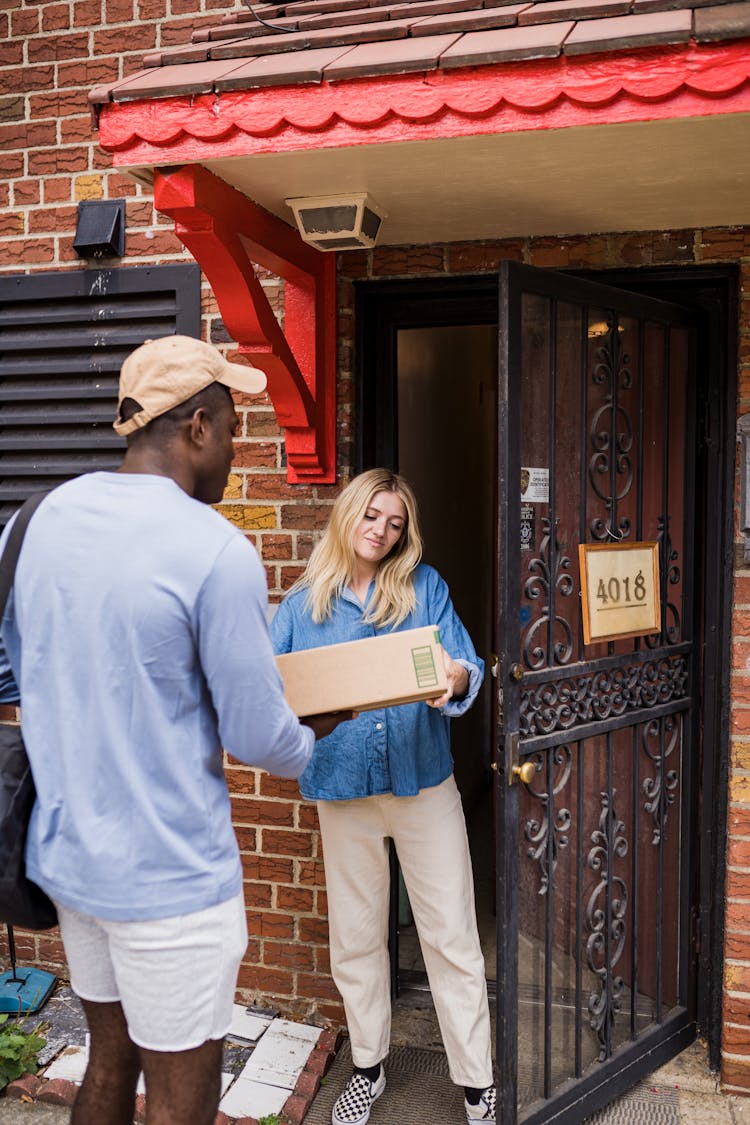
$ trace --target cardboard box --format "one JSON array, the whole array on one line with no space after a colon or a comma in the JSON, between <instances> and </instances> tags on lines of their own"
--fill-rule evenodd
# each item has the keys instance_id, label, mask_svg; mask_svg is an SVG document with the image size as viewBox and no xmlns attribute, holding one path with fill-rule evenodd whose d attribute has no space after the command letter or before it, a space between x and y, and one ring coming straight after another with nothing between
<instances>
[{"instance_id":1,"label":"cardboard box","mask_svg":"<svg viewBox=\"0 0 750 1125\"><path fill-rule=\"evenodd\" d=\"M385 635L281 655L276 658L284 683L286 698L298 716L349 710L364 711L411 702L437 698L448 689L438 628L434 625Z\"/></svg>"}]
</instances>

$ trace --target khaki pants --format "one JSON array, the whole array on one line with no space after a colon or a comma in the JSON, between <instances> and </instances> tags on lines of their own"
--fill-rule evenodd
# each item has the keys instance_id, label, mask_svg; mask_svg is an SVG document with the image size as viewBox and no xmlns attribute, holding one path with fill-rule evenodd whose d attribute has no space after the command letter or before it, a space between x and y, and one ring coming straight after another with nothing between
<instances>
[{"instance_id":1,"label":"khaki pants","mask_svg":"<svg viewBox=\"0 0 750 1125\"><path fill-rule=\"evenodd\" d=\"M417 928L452 1079L457 1085L484 1088L493 1084L490 1044L490 1023L484 963L477 930L472 871L464 818L459 794L452 776L438 786L422 790L416 797L395 797L390 794L344 801L319 801L317 805L321 827L328 894L332 975L344 1001L354 1064L365 1068L387 1057L391 1025L390 974L387 944L389 893L388 837L394 840Z\"/></svg>"}]
</instances>

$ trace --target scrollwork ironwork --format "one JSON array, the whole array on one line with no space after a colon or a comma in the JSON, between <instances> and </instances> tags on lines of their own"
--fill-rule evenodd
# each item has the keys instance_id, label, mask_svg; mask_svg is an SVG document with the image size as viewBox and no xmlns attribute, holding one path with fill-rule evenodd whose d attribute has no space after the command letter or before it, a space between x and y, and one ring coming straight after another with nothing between
<instances>
[{"instance_id":1,"label":"scrollwork ironwork","mask_svg":"<svg viewBox=\"0 0 750 1125\"><path fill-rule=\"evenodd\" d=\"M596 350L592 379L595 385L604 387L606 391L604 402L595 412L591 421L589 437L593 452L589 460L588 475L594 492L604 503L607 518L595 517L591 522L590 527L593 538L600 541L610 538L618 540L630 537L631 521L626 517L618 520L617 505L630 491L634 478L633 462L630 455L633 445L633 428L631 419L619 400L620 393L631 388L633 381L629 355L622 349L620 320L610 311L607 316L607 331L602 343Z\"/></svg>"},{"instance_id":2,"label":"scrollwork ironwork","mask_svg":"<svg viewBox=\"0 0 750 1125\"><path fill-rule=\"evenodd\" d=\"M550 810L554 803L554 797L562 791L568 783L572 766L572 752L570 746L557 746L550 753L552 768L557 772L553 779L551 792L537 790L531 785L526 786L527 792L541 803L542 809L540 819L528 819L524 827L524 836L530 845L527 851L528 857L538 864L541 874L538 895L546 895L557 866L559 850L568 845L568 834L572 821L571 811L565 808L556 809L550 818ZM538 773L542 773L547 755L538 754L532 757Z\"/></svg>"},{"instance_id":3,"label":"scrollwork ironwork","mask_svg":"<svg viewBox=\"0 0 750 1125\"><path fill-rule=\"evenodd\" d=\"M674 803L679 782L679 775L677 769L667 769L667 760L672 754L678 743L681 727L681 717L677 715L669 715L646 722L642 728L641 737L644 754L654 767L654 775L643 779L641 786L645 799L643 809L652 816L654 824L652 839L653 845L658 845L663 837L669 807Z\"/></svg>"},{"instance_id":4,"label":"scrollwork ironwork","mask_svg":"<svg viewBox=\"0 0 750 1125\"><path fill-rule=\"evenodd\" d=\"M624 982L614 971L624 949L627 933L626 918L628 903L628 891L624 880L613 871L616 858L622 858L629 852L624 823L618 819L614 805L615 792L613 788L611 801L606 791L601 793L601 811L598 829L591 834L593 846L587 857L587 865L593 871L598 872L600 877L588 900L585 915L589 934L586 944L587 966L598 979L598 986L589 993L588 1002L589 1022L600 1044L599 1061L605 1061L611 1049L611 1031L620 1008Z\"/></svg>"},{"instance_id":5,"label":"scrollwork ironwork","mask_svg":"<svg viewBox=\"0 0 750 1125\"><path fill-rule=\"evenodd\" d=\"M552 663L559 665L567 663L571 658L573 651L572 628L567 618L556 613L552 619L552 592L565 599L574 593L575 585L570 573L571 559L562 552L557 532L560 520L554 522L554 536L550 518L544 517L542 521L543 535L539 557L531 560L528 565L530 576L524 584L524 596L531 601L541 598L546 598L541 607L541 614L530 626L523 640L523 656L527 667L536 670L548 664L550 659L547 649L545 633L549 636L549 627L552 622Z\"/></svg>"},{"instance_id":6,"label":"scrollwork ironwork","mask_svg":"<svg viewBox=\"0 0 750 1125\"><path fill-rule=\"evenodd\" d=\"M586 723L620 716L625 713L668 703L685 697L688 683L688 668L686 656L678 655L618 666L605 670L593 670L568 678L522 687L520 703L520 731L523 738L552 733L557 730L568 731Z\"/></svg>"}]
</instances>

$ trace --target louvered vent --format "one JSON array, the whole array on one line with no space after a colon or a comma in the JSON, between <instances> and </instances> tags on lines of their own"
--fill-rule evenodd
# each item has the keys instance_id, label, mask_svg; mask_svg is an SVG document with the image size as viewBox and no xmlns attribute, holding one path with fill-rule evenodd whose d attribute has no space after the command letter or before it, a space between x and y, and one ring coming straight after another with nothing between
<instances>
[{"instance_id":1,"label":"louvered vent","mask_svg":"<svg viewBox=\"0 0 750 1125\"><path fill-rule=\"evenodd\" d=\"M121 461L126 443L113 432L119 369L127 354L145 340L171 334L200 335L200 269L194 264L0 277L0 528L31 493L91 470L116 468Z\"/></svg>"}]
</instances>

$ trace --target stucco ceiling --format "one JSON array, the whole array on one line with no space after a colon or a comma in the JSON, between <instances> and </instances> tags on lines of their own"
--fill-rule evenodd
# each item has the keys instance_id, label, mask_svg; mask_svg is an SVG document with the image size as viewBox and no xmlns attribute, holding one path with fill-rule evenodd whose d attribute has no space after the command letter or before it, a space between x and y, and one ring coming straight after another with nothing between
<instances>
[{"instance_id":1,"label":"stucco ceiling","mask_svg":"<svg viewBox=\"0 0 750 1125\"><path fill-rule=\"evenodd\" d=\"M750 115L737 113L676 120L533 131L441 140L368 145L246 156L206 162L206 167L275 214L293 223L285 198L367 190L388 213L378 243L393 245L567 234L721 226L750 225Z\"/></svg>"}]
</instances>

